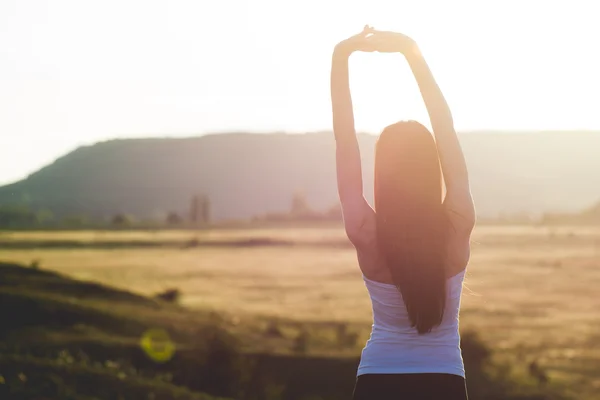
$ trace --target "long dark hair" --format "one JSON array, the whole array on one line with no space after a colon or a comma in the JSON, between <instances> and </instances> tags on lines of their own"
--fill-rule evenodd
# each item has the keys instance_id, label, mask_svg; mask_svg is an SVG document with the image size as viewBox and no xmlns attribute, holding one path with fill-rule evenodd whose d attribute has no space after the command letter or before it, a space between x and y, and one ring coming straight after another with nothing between
<instances>
[{"instance_id":1,"label":"long dark hair","mask_svg":"<svg viewBox=\"0 0 600 400\"><path fill-rule=\"evenodd\" d=\"M412 325L421 334L429 332L442 322L446 300L446 276L445 261L448 225L442 202L442 177L436 144L433 136L426 127L415 121L404 121L389 126L383 130L376 145L375 168L375 205L377 228L377 242L381 253L390 271L394 283L401 293Z\"/></svg>"}]
</instances>

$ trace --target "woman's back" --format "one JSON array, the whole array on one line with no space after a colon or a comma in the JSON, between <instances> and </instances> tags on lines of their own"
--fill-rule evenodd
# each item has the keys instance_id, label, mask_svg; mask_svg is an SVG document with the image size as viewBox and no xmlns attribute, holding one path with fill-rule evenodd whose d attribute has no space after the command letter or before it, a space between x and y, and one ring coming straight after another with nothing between
<instances>
[{"instance_id":1,"label":"woman's back","mask_svg":"<svg viewBox=\"0 0 600 400\"><path fill-rule=\"evenodd\" d=\"M459 323L459 312L463 281L465 274L465 270L447 279L447 298L442 322L428 333L420 334L413 327L400 291L392 284L382 283L363 277L372 302L373 318L372 333L363 350L357 375L378 373L382 374L399 373L446 373L464 376L464 368L460 348Z\"/></svg>"}]
</instances>

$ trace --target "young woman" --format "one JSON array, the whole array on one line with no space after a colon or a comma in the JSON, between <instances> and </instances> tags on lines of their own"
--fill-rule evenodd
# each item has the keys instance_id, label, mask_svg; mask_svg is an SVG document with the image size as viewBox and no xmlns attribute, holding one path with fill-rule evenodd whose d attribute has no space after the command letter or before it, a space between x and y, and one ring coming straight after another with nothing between
<instances>
[{"instance_id":1,"label":"young woman","mask_svg":"<svg viewBox=\"0 0 600 400\"><path fill-rule=\"evenodd\" d=\"M471 196L466 165L454 127L451 112L428 66L414 41L400 33L376 31L368 26L361 33L339 43L333 54L331 77L331 91L339 194L342 205L346 233L356 249L358 261L372 302L373 324L371 336L363 350L354 392L354 400L416 399L467 400L463 361L461 356L458 318L463 280L470 253L470 236L475 223L475 210ZM378 139L375 158L375 210L371 208L363 196L361 161L354 123L348 68L349 56L356 51L399 52L405 56L416 79L431 121L433 135L422 125L414 121L399 122L385 128Z\"/></svg>"}]
</instances>

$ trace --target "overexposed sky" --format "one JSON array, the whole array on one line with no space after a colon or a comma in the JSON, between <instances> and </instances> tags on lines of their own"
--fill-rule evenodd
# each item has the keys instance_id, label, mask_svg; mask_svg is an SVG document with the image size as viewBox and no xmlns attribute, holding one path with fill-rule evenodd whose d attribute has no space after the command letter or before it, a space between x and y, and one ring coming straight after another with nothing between
<instances>
[{"instance_id":1,"label":"overexposed sky","mask_svg":"<svg viewBox=\"0 0 600 400\"><path fill-rule=\"evenodd\" d=\"M600 30L594 1L474 0L385 0L308 0L297 2L286 0L0 0L0 184L19 179L79 145L115 137L184 136L217 131L305 131L331 129L329 86L330 54L336 42L359 31L366 22L380 29L399 30L416 38L452 108L458 129L600 129L600 50ZM397 55L360 54L352 58L351 76L358 129L375 132L397 119L414 118L425 122L426 114L406 62Z\"/></svg>"}]
</instances>

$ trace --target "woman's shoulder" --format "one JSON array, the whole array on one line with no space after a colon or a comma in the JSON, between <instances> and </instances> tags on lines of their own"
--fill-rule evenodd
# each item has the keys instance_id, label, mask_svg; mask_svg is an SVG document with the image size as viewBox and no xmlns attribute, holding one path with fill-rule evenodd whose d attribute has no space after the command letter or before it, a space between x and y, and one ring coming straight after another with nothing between
<instances>
[{"instance_id":1,"label":"woman's shoulder","mask_svg":"<svg viewBox=\"0 0 600 400\"><path fill-rule=\"evenodd\" d=\"M371 280L385 283L392 280L389 276L389 271L382 262L377 240L376 217L374 213L366 216L362 227L359 234L352 241L356 251L358 264L364 276Z\"/></svg>"},{"instance_id":2,"label":"woman's shoulder","mask_svg":"<svg viewBox=\"0 0 600 400\"><path fill-rule=\"evenodd\" d=\"M363 197L355 202L347 202L343 209L344 227L348 238L357 250L370 247L374 240L376 228L376 219L374 211Z\"/></svg>"},{"instance_id":3,"label":"woman's shoulder","mask_svg":"<svg viewBox=\"0 0 600 400\"><path fill-rule=\"evenodd\" d=\"M471 233L463 231L451 229L451 230L447 244L446 255L448 274L449 277L456 275L464 271L466 268L470 259L471 253Z\"/></svg>"}]
</instances>

